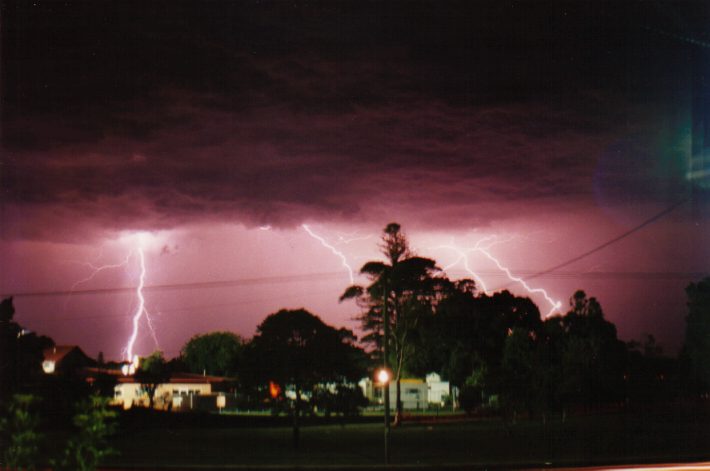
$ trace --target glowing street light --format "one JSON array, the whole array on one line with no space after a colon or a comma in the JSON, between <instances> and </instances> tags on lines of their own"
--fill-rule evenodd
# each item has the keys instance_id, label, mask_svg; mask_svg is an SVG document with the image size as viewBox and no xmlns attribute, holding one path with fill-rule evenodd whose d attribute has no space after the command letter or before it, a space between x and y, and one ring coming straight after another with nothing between
<instances>
[{"instance_id":1,"label":"glowing street light","mask_svg":"<svg viewBox=\"0 0 710 471\"><path fill-rule=\"evenodd\" d=\"M216 407L219 409L219 413L222 414L222 412L226 405L226 396L222 394L221 394L216 397Z\"/></svg>"},{"instance_id":2,"label":"glowing street light","mask_svg":"<svg viewBox=\"0 0 710 471\"><path fill-rule=\"evenodd\" d=\"M385 466L389 465L390 455L390 405L389 382L391 378L388 366L389 319L387 306L388 298L387 280L385 278L384 284L382 304L383 318L383 337L382 348L383 368L380 369L377 376L383 386L384 410L384 455Z\"/></svg>"},{"instance_id":3,"label":"glowing street light","mask_svg":"<svg viewBox=\"0 0 710 471\"><path fill-rule=\"evenodd\" d=\"M383 386L384 386L389 383L390 379L390 375L389 371L383 368L383 369L378 370L376 377L378 382Z\"/></svg>"},{"instance_id":4,"label":"glowing street light","mask_svg":"<svg viewBox=\"0 0 710 471\"><path fill-rule=\"evenodd\" d=\"M386 365L375 372L375 376L376 384L383 389L382 390L384 411L384 451L385 465L389 465L390 419L390 401L389 386L391 379L391 373L386 364Z\"/></svg>"}]
</instances>

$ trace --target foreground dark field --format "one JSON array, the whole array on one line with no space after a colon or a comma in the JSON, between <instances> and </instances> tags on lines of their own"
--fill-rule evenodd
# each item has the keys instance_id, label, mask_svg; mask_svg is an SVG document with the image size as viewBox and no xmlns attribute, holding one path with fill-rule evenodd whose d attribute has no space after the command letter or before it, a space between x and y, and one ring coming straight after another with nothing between
<instances>
[{"instance_id":1,"label":"foreground dark field","mask_svg":"<svg viewBox=\"0 0 710 471\"><path fill-rule=\"evenodd\" d=\"M442 417L423 422L406 424L392 430L391 463L396 464L419 465L465 464L518 466L618 463L699 460L710 458L710 415L706 406L701 409L676 407L661 411L636 412L632 414L593 414L571 417L564 424L557 418L546 427L539 421L521 421L514 425L506 424L501 419L455 420ZM379 421L362 420L358 423L312 423L302 427L299 451L292 449L291 429L284 420L274 421L270 418L210 417L205 420L153 417L151 421L135 416L122 422L121 432L112 442L121 454L105 462L107 466L131 467L229 466L250 465L375 465L383 462L383 427Z\"/></svg>"}]
</instances>

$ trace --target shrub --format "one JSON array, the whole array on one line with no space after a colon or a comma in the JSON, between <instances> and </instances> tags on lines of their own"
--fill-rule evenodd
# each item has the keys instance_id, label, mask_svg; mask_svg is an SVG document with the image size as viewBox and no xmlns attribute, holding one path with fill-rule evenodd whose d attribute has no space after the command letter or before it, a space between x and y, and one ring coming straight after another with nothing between
<instances>
[{"instance_id":1,"label":"shrub","mask_svg":"<svg viewBox=\"0 0 710 471\"><path fill-rule=\"evenodd\" d=\"M76 429L76 434L69 440L62 456L53 465L57 471L93 471L103 458L116 452L108 446L108 439L115 430L115 424L113 420L116 415L115 411L108 409L108 399L93 394L89 399L81 402L73 419L73 423Z\"/></svg>"},{"instance_id":2,"label":"shrub","mask_svg":"<svg viewBox=\"0 0 710 471\"><path fill-rule=\"evenodd\" d=\"M3 435L2 439L8 444L2 455L3 464L10 469L19 469L34 470L38 459L41 436L37 430L39 423L39 416L31 409L38 401L37 397L29 394L15 394L9 404L7 416L0 420L0 430Z\"/></svg>"}]
</instances>

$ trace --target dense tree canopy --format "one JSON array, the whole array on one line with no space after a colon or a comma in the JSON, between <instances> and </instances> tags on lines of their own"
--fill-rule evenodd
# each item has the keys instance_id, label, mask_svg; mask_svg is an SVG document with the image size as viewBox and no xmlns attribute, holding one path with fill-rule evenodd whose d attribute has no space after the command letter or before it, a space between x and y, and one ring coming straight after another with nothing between
<instances>
[{"instance_id":1,"label":"dense tree canopy","mask_svg":"<svg viewBox=\"0 0 710 471\"><path fill-rule=\"evenodd\" d=\"M240 361L244 350L244 343L241 337L230 332L214 332L193 336L181 349L181 357L188 370L193 373L223 376L234 376L238 373Z\"/></svg>"},{"instance_id":2,"label":"dense tree canopy","mask_svg":"<svg viewBox=\"0 0 710 471\"><path fill-rule=\"evenodd\" d=\"M696 391L705 392L710 391L710 277L708 277L696 283L690 283L686 289L688 312L686 319L686 328L683 352L689 369L688 373L691 384Z\"/></svg>"},{"instance_id":3,"label":"dense tree canopy","mask_svg":"<svg viewBox=\"0 0 710 471\"><path fill-rule=\"evenodd\" d=\"M272 383L282 388L289 388L294 392L293 427L294 446L298 447L299 435L299 418L303 392L308 391L312 396L317 385L357 382L366 373L365 352L355 345L356 338L352 332L346 329L336 329L326 324L318 317L303 309L296 310L282 310L270 315L260 324L248 350L248 362L252 371L252 377L264 385Z\"/></svg>"},{"instance_id":4,"label":"dense tree canopy","mask_svg":"<svg viewBox=\"0 0 710 471\"><path fill-rule=\"evenodd\" d=\"M498 388L506 340L514 328L535 337L541 325L540 314L536 305L529 299L515 296L507 291L496 293L490 296L476 292L475 283L469 279L450 283L435 307L435 315L429 319L424 333L429 360L428 366L439 372L454 385L460 388L465 386L478 388L481 393L493 394Z\"/></svg>"},{"instance_id":5,"label":"dense tree canopy","mask_svg":"<svg viewBox=\"0 0 710 471\"><path fill-rule=\"evenodd\" d=\"M268 316L257 328L257 335L253 338L249 358L252 366L257 365L256 371L264 383L271 381L303 391L318 383L357 381L364 375L363 352L355 344L355 335L347 329L336 329L322 322L320 318L303 309L298 310L282 310Z\"/></svg>"}]
</instances>

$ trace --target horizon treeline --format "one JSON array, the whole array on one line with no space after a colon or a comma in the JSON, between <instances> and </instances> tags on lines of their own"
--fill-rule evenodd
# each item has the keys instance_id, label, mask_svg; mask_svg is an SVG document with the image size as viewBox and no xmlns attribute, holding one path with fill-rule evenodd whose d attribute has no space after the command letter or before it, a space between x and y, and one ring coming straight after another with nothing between
<instances>
[{"instance_id":1,"label":"horizon treeline","mask_svg":"<svg viewBox=\"0 0 710 471\"><path fill-rule=\"evenodd\" d=\"M253 397L256 402L273 394L274 385L295 390L297 397L315 397L323 384L352 385L386 363L391 372L397 399L395 405L398 417L402 415L401 380L434 372L455 387L457 403L468 411L491 407L505 414L549 415L579 408L589 409L609 405L623 405L708 396L710 381L710 277L687 286L688 310L684 345L678 357L667 357L652 336L626 343L618 339L615 325L605 318L600 302L580 289L572 294L567 312L543 318L536 304L527 297L516 296L506 290L489 295L480 291L472 279L452 280L443 275L434 260L415 255L399 225L393 222L385 227L379 246L385 261L367 261L359 271L369 280L368 286L347 286L340 299L354 299L363 336L359 339L351 330L329 326L317 316L302 309L281 310L266 317L251 340L228 331L195 334L182 348L179 356L168 361L157 351L147 363L159 375L145 382L167 381L171 372L182 371L233 378L233 390ZM24 331L14 320L12 297L0 303L0 405L4 405L15 392L48 392L47 381L59 381L41 373L42 351L55 344L51 338ZM67 380L68 403L96 388L111 396L113 388L98 381L89 386ZM144 366L138 376L147 374L149 367ZM101 353L99 363L106 367Z\"/></svg>"}]
</instances>

